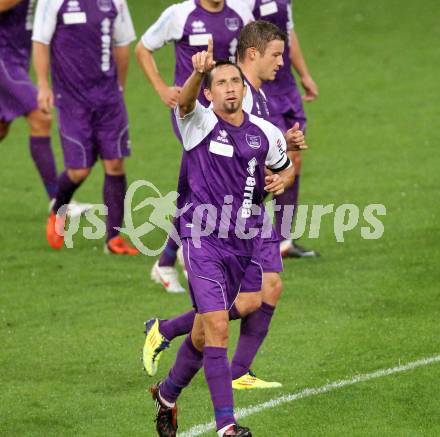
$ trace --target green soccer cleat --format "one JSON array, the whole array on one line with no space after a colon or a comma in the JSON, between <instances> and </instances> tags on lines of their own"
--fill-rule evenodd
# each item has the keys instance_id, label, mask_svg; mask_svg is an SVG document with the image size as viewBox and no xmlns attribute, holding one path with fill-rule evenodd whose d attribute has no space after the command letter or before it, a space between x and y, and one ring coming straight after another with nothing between
<instances>
[{"instance_id":1,"label":"green soccer cleat","mask_svg":"<svg viewBox=\"0 0 440 437\"><path fill-rule=\"evenodd\" d=\"M275 388L282 387L282 384L278 382L270 382L259 379L251 370L249 372L236 379L232 381L232 388L236 390L264 389Z\"/></svg>"},{"instance_id":2,"label":"green soccer cleat","mask_svg":"<svg viewBox=\"0 0 440 437\"><path fill-rule=\"evenodd\" d=\"M170 346L170 342L159 332L159 319L155 318L149 320L145 323L146 329L145 333L146 337L143 348L142 357L143 365L148 375L153 376L157 373L159 360L164 350Z\"/></svg>"}]
</instances>

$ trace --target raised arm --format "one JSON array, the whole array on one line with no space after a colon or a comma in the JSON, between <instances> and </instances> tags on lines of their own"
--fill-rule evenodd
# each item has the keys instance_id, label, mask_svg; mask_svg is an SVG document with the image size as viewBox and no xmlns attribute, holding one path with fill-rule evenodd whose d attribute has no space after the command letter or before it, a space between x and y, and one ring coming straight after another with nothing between
<instances>
[{"instance_id":1,"label":"raised arm","mask_svg":"<svg viewBox=\"0 0 440 437\"><path fill-rule=\"evenodd\" d=\"M0 0L0 13L3 12L5 12L13 8L21 2L23 0Z\"/></svg>"},{"instance_id":2,"label":"raised arm","mask_svg":"<svg viewBox=\"0 0 440 437\"><path fill-rule=\"evenodd\" d=\"M213 41L209 39L207 51L198 52L192 57L192 61L194 70L190 77L187 80L181 90L178 101L180 117L183 117L193 111L200 92L205 73L206 73L213 69L215 65L215 61L213 59Z\"/></svg>"},{"instance_id":3,"label":"raised arm","mask_svg":"<svg viewBox=\"0 0 440 437\"><path fill-rule=\"evenodd\" d=\"M293 28L291 31L291 37L290 56L292 64L294 68L301 78L301 82L306 94L305 93L304 100L307 101L311 101L315 100L318 96L319 92L318 87L312 78L310 74L304 57L302 51L299 40L296 33Z\"/></svg>"}]
</instances>

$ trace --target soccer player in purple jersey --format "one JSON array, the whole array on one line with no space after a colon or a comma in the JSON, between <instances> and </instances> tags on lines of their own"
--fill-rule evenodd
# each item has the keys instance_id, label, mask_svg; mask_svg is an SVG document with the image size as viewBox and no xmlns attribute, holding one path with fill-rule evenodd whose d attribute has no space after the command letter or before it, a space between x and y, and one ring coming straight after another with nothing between
<instances>
[{"instance_id":1,"label":"soccer player in purple jersey","mask_svg":"<svg viewBox=\"0 0 440 437\"><path fill-rule=\"evenodd\" d=\"M215 59L228 59L235 62L236 50L239 33L245 24L253 20L249 7L240 0L189 0L171 6L164 11L160 17L144 34L136 49L137 58L144 72L165 105L172 109L176 105L181 87L192 72L192 56L199 51L206 48L208 39L212 38L215 42ZM156 282L163 285L168 292L185 292L179 281L177 271L175 267L178 245L173 239L169 238L163 254L153 267L151 274L152 279ZM165 44L174 42L176 63L174 82L173 86L168 86L162 78L155 64L153 54ZM181 195L178 200L178 207L182 206L184 192L186 188L186 163L183 157L179 178L178 191ZM173 127L177 138L181 141L173 111L171 115ZM204 106L209 105L202 92L198 98Z\"/></svg>"},{"instance_id":2,"label":"soccer player in purple jersey","mask_svg":"<svg viewBox=\"0 0 440 437\"><path fill-rule=\"evenodd\" d=\"M215 66L211 41L207 50L193 56L194 71L181 90L177 110L178 124L187 158L189 181L188 199L192 205L179 220L192 301L196 312L192 332L181 345L174 365L165 380L151 389L157 408L156 422L159 436L176 436L177 424L176 400L198 371L203 366L214 408L218 436L252 436L250 430L235 424L231 372L227 356L228 328L228 312L237 297L239 288L257 292L261 286L261 268L259 264L259 249L261 244L264 208L262 203L265 191L280 194L290 179L290 161L287 156L283 134L272 124L262 119L246 113L242 110L242 102L246 89L239 67L228 60ZM207 203L220 214L226 198L230 199L231 213L229 222L225 225L221 218L215 216L213 233L207 236L193 234L194 223L204 219ZM197 100L204 77L207 77L204 96L212 103L212 108L204 108ZM266 167L270 168L275 174L265 176ZM226 237L222 233L227 226ZM250 200L247 192L252 192Z\"/></svg>"},{"instance_id":3,"label":"soccer player in purple jersey","mask_svg":"<svg viewBox=\"0 0 440 437\"><path fill-rule=\"evenodd\" d=\"M280 387L279 383L265 381L255 376L250 370L250 366L267 334L274 311L282 290L282 284L279 274L282 270L282 263L279 250L279 239L273 227L271 234L263 240L261 250L261 263L264 274L262 293L248 293L244 287L237 301L230 311L230 319L242 318L239 343L232 364L233 388L238 389L269 388ZM243 108L246 112L265 118L269 116L266 98L261 89L263 83L274 79L283 62L282 58L286 36L279 28L269 22L250 22L240 33L238 48L239 63L246 78L247 92L243 101ZM190 331L194 318L194 310L171 320L150 319L146 325L146 339L143 351L143 360L146 371L151 376L155 374L161 355L171 340ZM297 150L305 147L303 135L297 124L284 134L290 149ZM241 302L245 297L247 305L251 304L254 309L252 314L242 312Z\"/></svg>"},{"instance_id":4,"label":"soccer player in purple jersey","mask_svg":"<svg viewBox=\"0 0 440 437\"><path fill-rule=\"evenodd\" d=\"M38 81L38 103L42 111L50 114L54 101L58 110L59 128L64 153L65 171L59 176L58 191L46 228L46 234L49 245L55 249L61 249L64 240L62 231L64 216L61 206L68 204L73 194L87 177L98 157L102 159L105 174L104 189L104 203L108 207L106 253L137 255L138 251L120 236L118 229L122 225L126 180L123 158L130 155L127 115L123 95L129 57L129 45L135 38L135 33L125 0L100 0L96 1L80 0L40 0L37 6L33 36L35 69ZM51 69L53 93L48 83L49 65Z\"/></svg>"},{"instance_id":5,"label":"soccer player in purple jersey","mask_svg":"<svg viewBox=\"0 0 440 437\"><path fill-rule=\"evenodd\" d=\"M30 132L29 142L31 155L41 178L50 201L53 202L57 192L57 176L55 159L52 151L50 134L51 126L51 116L38 108L37 97L37 90L29 76L29 71L31 52L31 40L35 0L1 0L0 5L0 142L7 136L11 124L16 118L24 116L29 124ZM71 204L69 208L69 215L79 215L92 205Z\"/></svg>"},{"instance_id":6,"label":"soccer player in purple jersey","mask_svg":"<svg viewBox=\"0 0 440 437\"><path fill-rule=\"evenodd\" d=\"M318 87L312 78L303 55L298 37L294 27L292 8L292 0L245 0L253 12L255 18L271 22L287 32L289 36L289 44L284 53L284 65L277 74L275 80L264 84L263 89L269 98L270 120L284 132L291 128L295 123L299 123L301 131L306 132L306 117L302 101L310 102L316 99L318 95ZM319 256L319 252L301 247L290 239L291 226L297 209L301 167L301 152L290 151L289 156L294 163L296 175L294 185L286 190L281 196L275 198L281 207L275 214L276 229L281 239L281 251L283 256L290 257L308 257ZM285 210L284 205L294 205L292 220L288 226L283 226L286 230L282 236L282 222ZM292 72L292 66L298 74L305 92L304 98L302 99Z\"/></svg>"}]
</instances>

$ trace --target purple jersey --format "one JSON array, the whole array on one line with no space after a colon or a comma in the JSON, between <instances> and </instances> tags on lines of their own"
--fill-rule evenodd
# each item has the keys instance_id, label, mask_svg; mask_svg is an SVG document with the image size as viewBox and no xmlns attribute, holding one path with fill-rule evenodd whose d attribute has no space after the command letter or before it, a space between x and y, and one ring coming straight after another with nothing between
<instances>
[{"instance_id":1,"label":"purple jersey","mask_svg":"<svg viewBox=\"0 0 440 437\"><path fill-rule=\"evenodd\" d=\"M226 0L223 10L219 12L210 12L201 7L199 0L188 0L181 3L175 4L166 9L159 18L146 32L142 38L142 43L148 50L153 51L160 49L165 43L174 42L176 63L174 84L181 87L193 71L192 56L198 52L207 49L208 40L212 38L214 42L214 59L228 59L235 62L238 37L242 28L249 22L254 20L249 7L240 0ZM209 104L201 93L200 101L207 106Z\"/></svg>"},{"instance_id":2,"label":"purple jersey","mask_svg":"<svg viewBox=\"0 0 440 437\"><path fill-rule=\"evenodd\" d=\"M244 113L244 120L241 126L237 127L216 116L211 108L204 108L198 101L194 111L178 121L186 156L188 184L189 188L186 199L192 206L180 219L180 234L182 238L193 236L194 223L201 223L204 230L206 225L212 228L212 236L217 237L222 247L238 255L252 256L256 243L260 243L259 238L250 238L250 229L261 230L263 224L264 212L262 205L265 181L265 166L277 172L291 165L286 153L286 144L282 133L272 124L258 117ZM225 220L221 210L226 202L231 209L230 219ZM254 209L253 205L260 207L259 215ZM208 209L202 205L208 205Z\"/></svg>"},{"instance_id":3,"label":"purple jersey","mask_svg":"<svg viewBox=\"0 0 440 437\"><path fill-rule=\"evenodd\" d=\"M249 6L252 8L255 19L268 21L276 25L282 30L286 32L289 37L294 26L292 16L292 0L278 0L274 1L260 0L246 0ZM272 82L267 82L264 86L266 92L269 97L283 95L286 93L290 93L292 88L296 87L296 82L291 70L290 50L287 46L283 54L284 66L277 72L276 79Z\"/></svg>"},{"instance_id":4,"label":"purple jersey","mask_svg":"<svg viewBox=\"0 0 440 437\"><path fill-rule=\"evenodd\" d=\"M31 49L31 41L33 18L34 6L35 0L23 0L15 7L7 11L0 14L0 59L10 64L18 64L26 69L29 68Z\"/></svg>"},{"instance_id":5,"label":"purple jersey","mask_svg":"<svg viewBox=\"0 0 440 437\"><path fill-rule=\"evenodd\" d=\"M92 106L99 105L113 100L119 100L120 95L117 77L117 73L112 51L113 46L126 46L135 39L135 33L125 0L39 0L36 12L33 40L51 46L51 64L53 85L55 93Z\"/></svg>"},{"instance_id":6,"label":"purple jersey","mask_svg":"<svg viewBox=\"0 0 440 437\"><path fill-rule=\"evenodd\" d=\"M244 98L243 103L243 110L249 114L252 114L259 117L269 121L270 113L265 93L260 89L258 92L248 81L244 81L247 86L247 92Z\"/></svg>"}]
</instances>

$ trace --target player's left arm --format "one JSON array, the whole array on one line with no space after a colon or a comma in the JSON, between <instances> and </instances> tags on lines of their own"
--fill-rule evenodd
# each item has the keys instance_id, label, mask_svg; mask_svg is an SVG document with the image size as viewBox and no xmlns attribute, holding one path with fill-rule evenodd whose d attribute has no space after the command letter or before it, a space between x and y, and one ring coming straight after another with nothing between
<instances>
[{"instance_id":1,"label":"player's left arm","mask_svg":"<svg viewBox=\"0 0 440 437\"><path fill-rule=\"evenodd\" d=\"M266 159L266 167L273 173L266 175L265 180L266 185L265 190L276 195L282 194L285 190L287 188L293 185L295 174L294 168L287 154L287 145L283 135L279 129L273 126L273 132L269 138L270 144L268 153Z\"/></svg>"},{"instance_id":2,"label":"player's left arm","mask_svg":"<svg viewBox=\"0 0 440 437\"><path fill-rule=\"evenodd\" d=\"M118 76L118 80L121 87L124 88L128 71L129 61L129 46L136 38L136 36L133 24L126 1L127 0L114 0L118 11L118 14L114 22L113 41L113 54Z\"/></svg>"},{"instance_id":3,"label":"player's left arm","mask_svg":"<svg viewBox=\"0 0 440 437\"><path fill-rule=\"evenodd\" d=\"M303 88L304 88L305 92L304 101L311 101L315 100L318 96L319 92L318 87L311 75L308 69L300 44L298 37L294 29L291 29L290 38L291 43L290 48L290 56L292 64L297 73L299 74Z\"/></svg>"},{"instance_id":4,"label":"player's left arm","mask_svg":"<svg viewBox=\"0 0 440 437\"><path fill-rule=\"evenodd\" d=\"M0 13L5 12L13 8L19 4L22 0L0 0Z\"/></svg>"},{"instance_id":5,"label":"player's left arm","mask_svg":"<svg viewBox=\"0 0 440 437\"><path fill-rule=\"evenodd\" d=\"M113 54L117 72L118 81L121 88L124 89L128 72L129 60L130 54L128 45L124 46L117 46L113 48Z\"/></svg>"}]
</instances>

